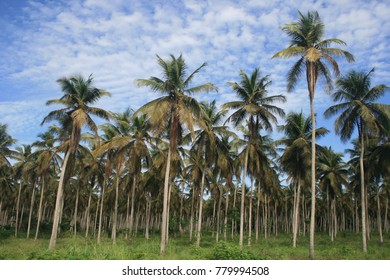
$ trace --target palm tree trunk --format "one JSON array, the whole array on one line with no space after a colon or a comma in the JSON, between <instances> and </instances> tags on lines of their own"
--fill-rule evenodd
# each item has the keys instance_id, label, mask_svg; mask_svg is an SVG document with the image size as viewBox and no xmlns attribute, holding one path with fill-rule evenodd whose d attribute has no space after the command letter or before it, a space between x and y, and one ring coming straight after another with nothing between
<instances>
[{"instance_id":1,"label":"palm tree trunk","mask_svg":"<svg viewBox=\"0 0 390 280\"><path fill-rule=\"evenodd\" d=\"M77 187L75 203L74 216L74 222L73 220L74 226L74 238L76 238L77 232L77 220L78 208L79 192L79 184Z\"/></svg>"},{"instance_id":2,"label":"palm tree trunk","mask_svg":"<svg viewBox=\"0 0 390 280\"><path fill-rule=\"evenodd\" d=\"M170 171L171 159L171 149L169 146L168 152L168 156L165 174L164 182L164 186L163 207L162 217L161 230L161 236L160 251L160 255L165 255L166 247L166 242L167 222L168 219L167 214L168 210L169 180Z\"/></svg>"},{"instance_id":3,"label":"palm tree trunk","mask_svg":"<svg viewBox=\"0 0 390 280\"><path fill-rule=\"evenodd\" d=\"M297 240L299 225L299 205L301 186L301 181L300 174L298 175L297 190L295 205L294 214L294 219L293 224L294 222L293 233L293 247L296 248L296 244Z\"/></svg>"},{"instance_id":4,"label":"palm tree trunk","mask_svg":"<svg viewBox=\"0 0 390 280\"><path fill-rule=\"evenodd\" d=\"M86 212L86 229L85 236L87 239L88 235L90 222L90 206L91 204L92 190L89 195L87 207Z\"/></svg>"},{"instance_id":5,"label":"palm tree trunk","mask_svg":"<svg viewBox=\"0 0 390 280\"><path fill-rule=\"evenodd\" d=\"M361 204L362 224L362 242L363 252L366 253L367 251L367 243L366 224L366 208L365 201L366 203L365 194L365 182L364 177L365 179L364 170L364 136L360 134L361 146L360 162L361 184Z\"/></svg>"},{"instance_id":6,"label":"palm tree trunk","mask_svg":"<svg viewBox=\"0 0 390 280\"><path fill-rule=\"evenodd\" d=\"M168 197L167 206L168 204L167 211L167 216L166 233L166 245L168 245L169 239L169 228L170 212L170 207L171 209L170 200L172 192L172 186L173 185L169 184Z\"/></svg>"},{"instance_id":7,"label":"palm tree trunk","mask_svg":"<svg viewBox=\"0 0 390 280\"><path fill-rule=\"evenodd\" d=\"M112 238L113 244L116 244L116 237L118 213L118 209L119 191L119 182L121 171L121 167L120 164L117 171L118 173L116 177L115 192L115 201L114 212L112 230Z\"/></svg>"},{"instance_id":8,"label":"palm tree trunk","mask_svg":"<svg viewBox=\"0 0 390 280\"><path fill-rule=\"evenodd\" d=\"M185 183L184 180L181 182L182 190L182 191L180 195L180 203L179 220L179 231L181 235L183 232L182 224L183 212L183 204L184 190L184 186L185 188L184 183Z\"/></svg>"},{"instance_id":9,"label":"palm tree trunk","mask_svg":"<svg viewBox=\"0 0 390 280\"><path fill-rule=\"evenodd\" d=\"M231 238L232 240L234 239L234 235L236 224L236 222L234 218L232 220ZM237 193L237 189L235 186L234 190L233 199L233 205L232 209L235 210L236 201Z\"/></svg>"},{"instance_id":10,"label":"palm tree trunk","mask_svg":"<svg viewBox=\"0 0 390 280\"><path fill-rule=\"evenodd\" d=\"M192 194L191 208L190 221L190 227L189 232L190 230L189 237L190 241L192 241L193 229L194 210L195 196L195 189L193 189Z\"/></svg>"},{"instance_id":11,"label":"palm tree trunk","mask_svg":"<svg viewBox=\"0 0 390 280\"><path fill-rule=\"evenodd\" d=\"M219 190L219 198L217 210L217 214L216 229L216 242L220 241L219 240L220 226L220 218L221 206L223 195L223 190L221 187Z\"/></svg>"},{"instance_id":12,"label":"palm tree trunk","mask_svg":"<svg viewBox=\"0 0 390 280\"><path fill-rule=\"evenodd\" d=\"M388 207L389 201L388 203L388 198L387 196L386 201L385 215L384 218L385 216L384 226L386 234L388 233L389 226L388 225Z\"/></svg>"},{"instance_id":13,"label":"palm tree trunk","mask_svg":"<svg viewBox=\"0 0 390 280\"><path fill-rule=\"evenodd\" d=\"M33 188L32 190L30 206L29 213L28 226L27 230L27 234L26 239L29 239L31 224L33 209L35 197L35 181L32 187Z\"/></svg>"},{"instance_id":14,"label":"palm tree trunk","mask_svg":"<svg viewBox=\"0 0 390 280\"><path fill-rule=\"evenodd\" d=\"M98 229L97 243L100 244L101 242L101 235L103 219L103 214L104 196L106 180L106 175L104 175L104 178L102 186L100 204L99 222Z\"/></svg>"},{"instance_id":15,"label":"palm tree trunk","mask_svg":"<svg viewBox=\"0 0 390 280\"><path fill-rule=\"evenodd\" d=\"M145 227L145 239L149 240L149 228L150 224L151 208L151 198L149 192L146 196L146 202L147 200L146 209Z\"/></svg>"},{"instance_id":16,"label":"palm tree trunk","mask_svg":"<svg viewBox=\"0 0 390 280\"><path fill-rule=\"evenodd\" d=\"M381 213L380 201L379 196L379 191L378 189L377 198L377 219L379 235L379 240L382 245L383 243L382 226Z\"/></svg>"},{"instance_id":17,"label":"palm tree trunk","mask_svg":"<svg viewBox=\"0 0 390 280\"><path fill-rule=\"evenodd\" d=\"M24 212L24 204L22 204L21 216L20 219L18 227L18 230L20 230L23 220Z\"/></svg>"},{"instance_id":18,"label":"palm tree trunk","mask_svg":"<svg viewBox=\"0 0 390 280\"><path fill-rule=\"evenodd\" d=\"M251 246L252 227L252 202L253 184L254 182L252 178L250 193L249 198L249 206L248 229L248 246Z\"/></svg>"},{"instance_id":19,"label":"palm tree trunk","mask_svg":"<svg viewBox=\"0 0 390 280\"><path fill-rule=\"evenodd\" d=\"M256 213L255 231L255 236L256 242L257 242L259 238L259 234L260 218L260 196L261 184L259 179L257 194L257 198Z\"/></svg>"},{"instance_id":20,"label":"palm tree trunk","mask_svg":"<svg viewBox=\"0 0 390 280\"><path fill-rule=\"evenodd\" d=\"M196 244L199 248L200 244L201 235L202 217L203 193L205 181L206 168L205 167L202 173L201 185L199 199L199 205L198 216L197 235L197 239Z\"/></svg>"},{"instance_id":21,"label":"palm tree trunk","mask_svg":"<svg viewBox=\"0 0 390 280\"><path fill-rule=\"evenodd\" d=\"M316 169L316 135L315 133L316 129L316 125L314 105L314 96L315 80L314 67L312 63L310 69L311 73L310 77L312 82L310 83L312 87L310 91L310 106L312 125L312 132L311 155L311 206L310 229L310 236L309 255L310 259L315 259L314 250L314 243L315 227L316 217L315 213L316 205L316 173L315 175Z\"/></svg>"},{"instance_id":22,"label":"palm tree trunk","mask_svg":"<svg viewBox=\"0 0 390 280\"><path fill-rule=\"evenodd\" d=\"M248 141L247 149L246 150L245 155L244 168L242 180L241 191L241 200L240 219L240 230L239 245L242 250L243 245L244 233L244 214L245 208L244 210L245 204L245 191L246 183L247 169L249 154L250 145L250 141Z\"/></svg>"},{"instance_id":23,"label":"palm tree trunk","mask_svg":"<svg viewBox=\"0 0 390 280\"><path fill-rule=\"evenodd\" d=\"M129 238L132 238L133 230L134 221L135 203L135 197L136 179L136 175L134 175L133 182L133 184L131 192L131 198L130 215L129 232Z\"/></svg>"},{"instance_id":24,"label":"palm tree trunk","mask_svg":"<svg viewBox=\"0 0 390 280\"><path fill-rule=\"evenodd\" d=\"M40 198L38 212L37 226L36 227L35 240L37 240L39 232L40 223L42 218L42 209L44 193L45 185L45 176L42 176L42 182Z\"/></svg>"},{"instance_id":25,"label":"palm tree trunk","mask_svg":"<svg viewBox=\"0 0 390 280\"><path fill-rule=\"evenodd\" d=\"M15 230L15 237L17 237L18 233L18 229L19 213L20 203L21 191L22 183L22 179L20 179L18 193L16 208L16 213Z\"/></svg>"},{"instance_id":26,"label":"palm tree trunk","mask_svg":"<svg viewBox=\"0 0 390 280\"><path fill-rule=\"evenodd\" d=\"M225 205L225 209L224 226L224 239L226 242L227 238L227 231L228 215L229 198L229 192L228 190L226 194Z\"/></svg>"},{"instance_id":27,"label":"palm tree trunk","mask_svg":"<svg viewBox=\"0 0 390 280\"><path fill-rule=\"evenodd\" d=\"M54 249L56 243L59 226L60 219L61 217L60 216L62 212L63 200L63 195L65 179L65 172L71 154L72 153L68 150L64 159L62 166L57 192L55 208L53 216L53 225L51 237L49 245L49 249Z\"/></svg>"}]
</instances>

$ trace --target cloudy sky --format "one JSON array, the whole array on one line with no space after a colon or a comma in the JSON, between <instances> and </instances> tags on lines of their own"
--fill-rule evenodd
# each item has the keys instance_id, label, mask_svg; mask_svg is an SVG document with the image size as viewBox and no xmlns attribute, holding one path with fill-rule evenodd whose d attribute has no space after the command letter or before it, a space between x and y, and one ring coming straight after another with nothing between
<instances>
[{"instance_id":1,"label":"cloudy sky","mask_svg":"<svg viewBox=\"0 0 390 280\"><path fill-rule=\"evenodd\" d=\"M240 69L250 74L257 66L264 75L269 75L273 82L269 90L270 94L285 94L289 102L279 105L287 111L299 111L309 114L309 102L305 83L299 84L293 93L286 93L286 73L296 59L271 59L272 55L288 46L288 38L279 28L285 24L295 21L299 11L317 10L325 24L325 38L335 37L344 40L347 44L344 48L355 55L356 62L351 64L339 59L340 68L343 74L352 69L368 72L374 66L373 85L382 83L389 84L390 70L390 1L344 0L306 1L230 0L149 1L139 0L15 0L0 2L0 123L8 123L10 135L18 139L18 144L30 143L46 128L39 125L43 118L53 108L45 106L45 100L60 98L61 92L56 82L58 78L75 74L89 75L93 73L95 85L111 92L113 97L102 99L98 105L108 110L120 112L129 106L134 109L157 96L144 88L136 88L135 79L161 75L156 63L156 54L166 59L171 54L176 56L183 54L189 69L193 70L205 62L209 63L194 81L194 85L210 81L219 87L218 93L200 94L198 100L217 100L218 104L236 99L226 82L238 81ZM323 120L322 112L333 103L320 84L317 88L315 104L318 115L318 125L327 127L332 133L320 142L341 152L345 148L333 133L333 120ZM390 103L389 92L380 102Z\"/></svg>"}]
</instances>

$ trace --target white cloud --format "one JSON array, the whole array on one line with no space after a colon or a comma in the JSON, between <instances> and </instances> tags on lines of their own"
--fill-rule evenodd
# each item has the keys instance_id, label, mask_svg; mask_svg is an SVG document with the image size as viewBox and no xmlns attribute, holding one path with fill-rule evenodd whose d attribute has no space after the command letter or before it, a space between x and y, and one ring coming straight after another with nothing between
<instances>
[{"instance_id":1,"label":"white cloud","mask_svg":"<svg viewBox=\"0 0 390 280\"><path fill-rule=\"evenodd\" d=\"M340 60L340 68L343 73L352 68L368 70L376 66L375 81L386 83L390 73L390 55L385 47L389 44L390 21L388 17L390 4L379 1L330 0L326 1L248 1L218 0L176 2L172 1L77 0L73 1L30 1L20 16L22 25L9 22L4 32L10 32L7 41L2 36L0 46L6 46L0 56L1 61L0 74L8 84L24 84L23 91L15 92L2 90L4 97L0 97L0 122L15 122L20 111L14 109L19 101L29 104L28 110L34 112L28 122L19 120L12 130L22 135L27 126L36 128L32 123L39 123L43 110L50 111L42 105L47 99L60 97L61 93L55 82L59 77L80 73L84 75L93 74L97 86L109 90L114 96L98 104L109 110L121 111L129 106L135 108L157 96L146 89L135 88L134 79L161 75L156 63L155 54L166 57L170 54L178 55L182 53L188 64L189 72L205 62L209 64L199 75L195 83L214 82L220 89L218 94L211 94L212 98L217 98L220 103L235 99L226 82L239 80L239 69L249 73L259 66L263 75L270 74L274 84L270 87L270 94L285 93L286 73L295 60L271 60L272 55L288 45L289 39L280 29L281 25L297 20L297 11L318 10L325 23L327 37L336 37L348 42L346 48L356 56L357 63L350 65ZM287 110L303 110L309 112L306 85L302 81L295 93L287 94L288 102L282 106ZM332 101L319 87L316 94L316 106L320 112ZM10 94L15 101L15 106L6 103ZM207 95L200 95L199 99L205 99Z\"/></svg>"}]
</instances>

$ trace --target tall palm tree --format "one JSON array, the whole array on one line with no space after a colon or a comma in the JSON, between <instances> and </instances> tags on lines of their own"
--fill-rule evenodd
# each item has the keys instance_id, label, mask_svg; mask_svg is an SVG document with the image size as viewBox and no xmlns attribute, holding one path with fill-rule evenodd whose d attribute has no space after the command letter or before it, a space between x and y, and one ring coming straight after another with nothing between
<instances>
[{"instance_id":1,"label":"tall palm tree","mask_svg":"<svg viewBox=\"0 0 390 280\"><path fill-rule=\"evenodd\" d=\"M207 170L212 168L217 169L216 162L217 164L217 153L223 149L223 144L220 137L232 134L228 131L227 126L221 125L223 116L227 113L224 110L218 111L215 100L210 103L203 103L201 104L203 111L203 118L199 121L200 130L195 131L196 137L192 148L197 157L203 159L202 177L199 195L199 203L197 237L196 243L198 247L200 244L202 221L202 208L204 189L204 183Z\"/></svg>"},{"instance_id":2,"label":"tall palm tree","mask_svg":"<svg viewBox=\"0 0 390 280\"><path fill-rule=\"evenodd\" d=\"M49 249L53 249L56 244L59 223L62 210L62 202L64 186L66 180L65 176L68 168L69 157L73 157L80 141L82 128L86 126L97 135L97 127L90 115L94 115L102 118L108 120L112 117L110 113L102 109L89 106L104 96L110 96L110 93L106 91L93 86L93 78L91 74L87 79L81 76L73 76L69 78L65 77L57 80L64 94L61 98L47 101L46 105L56 104L66 107L52 111L43 119L42 124L54 120L59 120L68 119L71 131L69 138L69 143L62 164L60 177L57 192L53 223L52 233L49 245Z\"/></svg>"},{"instance_id":3,"label":"tall palm tree","mask_svg":"<svg viewBox=\"0 0 390 280\"><path fill-rule=\"evenodd\" d=\"M130 193L131 199L131 209L129 225L129 233L131 237L134 217L134 204L135 190L137 183L137 177L140 175L142 167L142 160L148 163L150 159L148 144L152 139L149 135L150 125L146 116L147 115L136 116L132 117L132 111L128 108L124 113L118 114L114 114L115 118L115 124L106 124L102 126L102 129L105 134L105 143L94 151L94 155L99 155L106 151L111 151L117 170L115 186L115 202L113 222L112 237L114 244L116 239L116 231L117 223L119 183L120 178L124 172L124 167L129 166L133 181ZM124 163L128 158L128 164Z\"/></svg>"},{"instance_id":4,"label":"tall palm tree","mask_svg":"<svg viewBox=\"0 0 390 280\"><path fill-rule=\"evenodd\" d=\"M32 146L37 148L36 155L37 153L37 169L38 175L41 179L40 196L38 212L37 225L35 236L35 239L38 239L39 229L42 217L42 210L44 194L45 188L47 184L49 172L50 172L53 166L57 164L60 160L55 146L56 139L52 131L48 130L47 132L39 134L38 136L40 140L33 142Z\"/></svg>"},{"instance_id":5,"label":"tall palm tree","mask_svg":"<svg viewBox=\"0 0 390 280\"><path fill-rule=\"evenodd\" d=\"M272 104L275 102L285 102L285 97L282 95L267 96L268 88L271 83L271 81L268 76L261 77L259 69L255 69L249 77L245 72L240 71L240 79L239 83L231 82L229 84L240 100L223 104L223 109L231 109L235 110L226 121L231 121L236 127L247 120L249 133L247 141L247 145L244 160L244 167L242 175L240 222L240 235L239 244L241 248L243 246L245 201L245 188L250 147L259 137L258 133L260 126L268 130L272 130L272 123L277 123L277 117L276 115L284 117L284 111L280 108Z\"/></svg>"},{"instance_id":6,"label":"tall palm tree","mask_svg":"<svg viewBox=\"0 0 390 280\"><path fill-rule=\"evenodd\" d=\"M342 193L342 186L347 186L348 184L347 179L349 171L348 173L347 165L343 162L341 153L337 153L332 150L331 147L326 147L318 154L318 170L319 184L326 193L329 201L330 207L328 207L328 224L330 228L331 241L335 240L334 239L335 233L335 226L337 225L336 218L336 197L341 197Z\"/></svg>"},{"instance_id":7,"label":"tall palm tree","mask_svg":"<svg viewBox=\"0 0 390 280\"><path fill-rule=\"evenodd\" d=\"M371 87L371 76L374 72L374 68L366 74L363 72L351 71L337 81L337 89L332 95L334 102L343 102L332 106L327 109L324 114L327 118L337 114L340 114L335 121L335 128L336 134L340 136L341 140L345 142L351 139L356 127L358 133L358 137L360 144L360 174L362 217L362 243L363 251L367 252L366 227L365 223L367 214L366 211L364 159L366 143L368 136L373 136L380 135L384 130L384 126L388 126L390 122L390 105L384 104L374 102L384 94L387 86L382 84Z\"/></svg>"},{"instance_id":8,"label":"tall palm tree","mask_svg":"<svg viewBox=\"0 0 390 280\"><path fill-rule=\"evenodd\" d=\"M15 151L12 150L11 147L16 141L16 139L14 139L8 134L7 129L7 125L5 124L0 124L0 167L4 165L6 165L10 166L9 157L15 156L16 155Z\"/></svg>"},{"instance_id":9,"label":"tall palm tree","mask_svg":"<svg viewBox=\"0 0 390 280\"><path fill-rule=\"evenodd\" d=\"M290 46L283 50L276 53L272 58L282 58L299 57L299 59L288 72L287 77L287 89L289 92L293 90L302 74L306 72L307 87L309 92L310 108L313 130L316 129L314 103L314 98L317 81L319 77L324 77L327 85L330 88L332 84L330 72L327 66L328 63L338 77L339 73L339 68L337 63L333 56L344 56L349 63L354 60L353 55L346 51L338 48L330 47L333 44L342 45L346 45L344 41L335 38L323 39L324 31L324 25L317 11L309 12L305 15L299 12L299 20L290 24L283 25L282 29L291 39ZM311 204L310 239L310 258L314 259L315 202L316 200L316 178L315 174L316 170L315 163L316 154L315 143L316 143L315 134L312 134L311 171Z\"/></svg>"},{"instance_id":10,"label":"tall palm tree","mask_svg":"<svg viewBox=\"0 0 390 280\"><path fill-rule=\"evenodd\" d=\"M198 118L202 109L200 105L195 98L191 97L190 95L201 92L207 92L218 89L212 83L208 83L193 87L189 87L194 78L199 71L208 64L204 63L193 72L187 76L187 66L181 54L178 58L172 55L166 61L157 55L157 62L163 72L163 78L153 77L146 79L137 79L136 82L139 87L144 86L149 88L153 91L166 95L156 99L142 106L138 111L149 115L152 124L159 132L167 127L169 128L169 145L168 156L164 179L164 185L163 206L161 230L161 239L160 254L164 255L166 250L168 223L168 192L169 188L171 160L175 158L176 150L179 144L179 139L182 129L182 125L186 125L191 132L194 133L194 118Z\"/></svg>"},{"instance_id":11,"label":"tall palm tree","mask_svg":"<svg viewBox=\"0 0 390 280\"><path fill-rule=\"evenodd\" d=\"M18 153L12 150L11 147L16 141L16 139L14 139L8 134L7 129L7 125L5 124L0 124L0 175L1 173L0 178L5 179L9 177L7 176L11 170L11 164L9 160L9 158L15 157ZM20 196L20 187L19 190L19 194L17 199L16 212L15 235L15 237L17 237L18 225L18 216ZM8 180L3 182L8 185ZM0 211L1 213L1 208Z\"/></svg>"},{"instance_id":12,"label":"tall palm tree","mask_svg":"<svg viewBox=\"0 0 390 280\"><path fill-rule=\"evenodd\" d=\"M310 149L312 137L312 121L310 117L305 117L303 113L291 113L287 114L286 123L278 128L280 131L284 132L285 136L275 143L285 146L284 151L280 158L281 169L288 174L292 179L296 195L294 200L293 219L293 247L296 247L297 236L298 232L299 202L302 182L306 182L309 177L308 170L310 169L311 149ZM315 130L316 137L321 137L328 133L327 129L322 127Z\"/></svg>"}]
</instances>

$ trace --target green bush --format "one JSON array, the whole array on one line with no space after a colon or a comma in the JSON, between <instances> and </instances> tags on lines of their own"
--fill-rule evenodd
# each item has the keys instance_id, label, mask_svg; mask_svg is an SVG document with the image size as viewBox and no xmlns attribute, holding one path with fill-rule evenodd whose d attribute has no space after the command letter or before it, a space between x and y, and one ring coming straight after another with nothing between
<instances>
[{"instance_id":1,"label":"green bush","mask_svg":"<svg viewBox=\"0 0 390 280\"><path fill-rule=\"evenodd\" d=\"M224 242L220 242L216 245L215 245L213 249L211 254L210 259L217 260L250 260L257 259L257 258L252 252L245 250L241 250L238 246Z\"/></svg>"}]
</instances>

